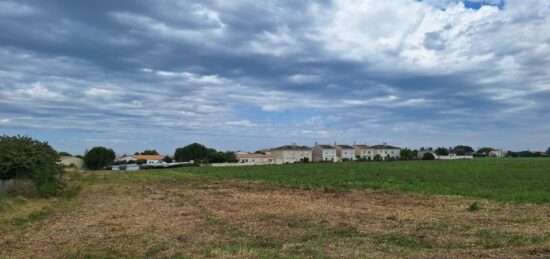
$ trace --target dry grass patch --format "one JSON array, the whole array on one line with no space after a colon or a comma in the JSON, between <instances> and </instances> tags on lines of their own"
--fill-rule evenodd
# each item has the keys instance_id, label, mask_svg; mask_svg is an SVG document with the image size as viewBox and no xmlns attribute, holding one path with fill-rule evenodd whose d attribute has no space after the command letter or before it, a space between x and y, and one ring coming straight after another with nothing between
<instances>
[{"instance_id":1,"label":"dry grass patch","mask_svg":"<svg viewBox=\"0 0 550 259\"><path fill-rule=\"evenodd\" d=\"M87 186L71 201L27 201L16 211L2 212L0 219L4 223L50 207L50 213L37 220L3 227L0 239L0 257L24 257L46 255L50 257L225 257L229 258L290 257L519 257L550 256L550 205L515 205L481 201L479 210L471 212L467 209L473 201L457 197L429 196L370 191L349 191L327 192L323 190L305 190L284 188L250 182L195 179L176 183L131 183Z\"/></svg>"}]
</instances>

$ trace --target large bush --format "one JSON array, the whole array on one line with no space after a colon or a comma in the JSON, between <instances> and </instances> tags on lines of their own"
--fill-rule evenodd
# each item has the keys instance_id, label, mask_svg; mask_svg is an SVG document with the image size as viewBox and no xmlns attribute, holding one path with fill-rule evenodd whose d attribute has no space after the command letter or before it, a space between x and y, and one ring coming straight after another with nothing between
<instances>
[{"instance_id":1,"label":"large bush","mask_svg":"<svg viewBox=\"0 0 550 259\"><path fill-rule=\"evenodd\" d=\"M426 153L425 152L422 158L422 160L435 160L435 156L431 153L429 152Z\"/></svg>"},{"instance_id":2,"label":"large bush","mask_svg":"<svg viewBox=\"0 0 550 259\"><path fill-rule=\"evenodd\" d=\"M192 160L196 163L199 163L208 161L208 156L209 152L208 148L203 145L197 143L193 143L184 147L176 149L175 151L174 158L177 162L188 162Z\"/></svg>"},{"instance_id":3,"label":"large bush","mask_svg":"<svg viewBox=\"0 0 550 259\"><path fill-rule=\"evenodd\" d=\"M28 137L16 136L12 137L4 135L0 137L0 180L21 179L27 179L32 180L41 195L46 196L51 196L56 194L60 186L60 177L63 169L57 163L58 153L46 142L41 142Z\"/></svg>"},{"instance_id":4,"label":"large bush","mask_svg":"<svg viewBox=\"0 0 550 259\"><path fill-rule=\"evenodd\" d=\"M111 149L110 149L103 147L94 147L85 154L84 159L85 162L88 168L92 170L98 170L108 165L111 165L116 157L116 156L115 152Z\"/></svg>"}]
</instances>

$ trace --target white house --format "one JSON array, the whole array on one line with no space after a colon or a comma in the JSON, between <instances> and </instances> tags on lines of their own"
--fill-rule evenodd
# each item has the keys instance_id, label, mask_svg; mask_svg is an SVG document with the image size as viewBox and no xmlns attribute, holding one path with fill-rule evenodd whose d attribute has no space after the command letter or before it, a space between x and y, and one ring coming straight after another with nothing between
<instances>
[{"instance_id":1,"label":"white house","mask_svg":"<svg viewBox=\"0 0 550 259\"><path fill-rule=\"evenodd\" d=\"M273 158L277 164L286 163L292 163L307 162L312 161L312 151L310 147L304 146L299 146L295 144L287 145L272 149L270 152Z\"/></svg>"},{"instance_id":2,"label":"white house","mask_svg":"<svg viewBox=\"0 0 550 259\"><path fill-rule=\"evenodd\" d=\"M337 156L336 147L329 145L320 145L316 143L312 150L312 154L313 162L335 162L339 161Z\"/></svg>"},{"instance_id":3,"label":"white house","mask_svg":"<svg viewBox=\"0 0 550 259\"><path fill-rule=\"evenodd\" d=\"M258 165L273 164L276 162L275 161L271 155L264 154L260 153L256 153L252 154L248 153L242 153L240 152L236 154L237 160L238 158L239 163L245 164Z\"/></svg>"},{"instance_id":4,"label":"white house","mask_svg":"<svg viewBox=\"0 0 550 259\"><path fill-rule=\"evenodd\" d=\"M146 166L147 165L154 166L164 165L168 163L163 161L166 156L162 155L129 155L131 156L126 156L119 158L116 159L116 161L123 161L127 163L134 163L138 161L138 160L145 161Z\"/></svg>"},{"instance_id":5,"label":"white house","mask_svg":"<svg viewBox=\"0 0 550 259\"><path fill-rule=\"evenodd\" d=\"M336 151L337 156L339 161L343 161L347 160L351 161L355 160L356 156L355 149L353 146L345 145L335 145Z\"/></svg>"},{"instance_id":6,"label":"white house","mask_svg":"<svg viewBox=\"0 0 550 259\"><path fill-rule=\"evenodd\" d=\"M355 157L358 159L373 160L374 158L374 149L366 145L354 145L356 144L353 145L355 153Z\"/></svg>"},{"instance_id":7,"label":"white house","mask_svg":"<svg viewBox=\"0 0 550 259\"><path fill-rule=\"evenodd\" d=\"M473 155L464 155L450 154L445 156L439 155L432 151L419 151L417 157L419 159L423 159L424 155L427 153L431 153L437 161L438 160L457 160L470 159L474 159Z\"/></svg>"},{"instance_id":8,"label":"white house","mask_svg":"<svg viewBox=\"0 0 550 259\"><path fill-rule=\"evenodd\" d=\"M400 153L401 149L400 148L391 146L385 143L381 145L377 145L370 147L374 150L374 154L373 158L375 158L379 156L381 160L395 159L399 159L400 157Z\"/></svg>"},{"instance_id":9,"label":"white house","mask_svg":"<svg viewBox=\"0 0 550 259\"><path fill-rule=\"evenodd\" d=\"M488 151L488 156L490 157L501 158L505 157L505 153L501 150L493 150L489 152Z\"/></svg>"}]
</instances>

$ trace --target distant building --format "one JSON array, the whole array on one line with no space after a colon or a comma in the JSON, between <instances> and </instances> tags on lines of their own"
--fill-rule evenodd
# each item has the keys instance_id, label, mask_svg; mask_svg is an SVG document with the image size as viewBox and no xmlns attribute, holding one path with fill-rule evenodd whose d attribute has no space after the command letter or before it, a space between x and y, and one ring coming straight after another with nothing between
<instances>
[{"instance_id":1,"label":"distant building","mask_svg":"<svg viewBox=\"0 0 550 259\"><path fill-rule=\"evenodd\" d=\"M246 153L242 153L240 152L236 154L237 160L238 158L239 163L255 165L272 164L276 163L275 162L275 161L271 155L264 154L260 153L252 153L254 154Z\"/></svg>"},{"instance_id":2,"label":"distant building","mask_svg":"<svg viewBox=\"0 0 550 259\"><path fill-rule=\"evenodd\" d=\"M295 144L287 145L272 149L270 152L272 156L276 163L280 164L281 163L293 163L308 162L312 161L312 149L306 146L299 146Z\"/></svg>"},{"instance_id":3,"label":"distant building","mask_svg":"<svg viewBox=\"0 0 550 259\"><path fill-rule=\"evenodd\" d=\"M63 156L59 158L59 160L58 164L69 167L69 166L73 166L78 169L82 170L86 169L86 166L84 160L80 158L71 156Z\"/></svg>"},{"instance_id":4,"label":"distant building","mask_svg":"<svg viewBox=\"0 0 550 259\"><path fill-rule=\"evenodd\" d=\"M146 161L146 164L149 165L155 166L156 165L161 165L165 163L163 160L164 160L166 156L162 155L129 155L131 156L126 156L118 158L115 160L118 162L134 163L138 161L138 160L142 160Z\"/></svg>"},{"instance_id":5,"label":"distant building","mask_svg":"<svg viewBox=\"0 0 550 259\"><path fill-rule=\"evenodd\" d=\"M355 145L354 143L353 147L355 152L355 155L356 159L373 160L374 158L374 149L366 145Z\"/></svg>"},{"instance_id":6,"label":"distant building","mask_svg":"<svg viewBox=\"0 0 550 259\"><path fill-rule=\"evenodd\" d=\"M377 155L379 155L381 160L394 159L398 159L400 158L400 154L401 148L388 145L385 143L381 145L377 145L370 147L374 152L374 154L373 159L377 157Z\"/></svg>"},{"instance_id":7,"label":"distant building","mask_svg":"<svg viewBox=\"0 0 550 259\"><path fill-rule=\"evenodd\" d=\"M437 161L438 160L457 160L470 159L474 159L474 156L472 155L463 155L451 154L443 156L444 155L437 155L435 152L431 151L419 151L417 157L419 159L423 159L423 158L426 153L431 153Z\"/></svg>"},{"instance_id":8,"label":"distant building","mask_svg":"<svg viewBox=\"0 0 550 259\"><path fill-rule=\"evenodd\" d=\"M328 145L320 145L316 143L316 144L312 149L312 154L313 162L337 162L338 160L336 149L334 146Z\"/></svg>"},{"instance_id":9,"label":"distant building","mask_svg":"<svg viewBox=\"0 0 550 259\"><path fill-rule=\"evenodd\" d=\"M505 152L504 152L501 150L493 150L489 152L486 154L490 157L499 158L503 158L505 156Z\"/></svg>"},{"instance_id":10,"label":"distant building","mask_svg":"<svg viewBox=\"0 0 550 259\"><path fill-rule=\"evenodd\" d=\"M343 161L347 160L352 161L356 159L355 155L356 157L355 149L353 146L345 145L335 145L336 151L337 156L339 161Z\"/></svg>"}]
</instances>

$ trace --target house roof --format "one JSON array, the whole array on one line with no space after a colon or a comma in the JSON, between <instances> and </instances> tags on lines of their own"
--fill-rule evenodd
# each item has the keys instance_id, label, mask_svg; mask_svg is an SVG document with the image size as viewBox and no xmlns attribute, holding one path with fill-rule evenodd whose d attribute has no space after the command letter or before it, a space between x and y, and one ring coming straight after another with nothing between
<instances>
[{"instance_id":1,"label":"house roof","mask_svg":"<svg viewBox=\"0 0 550 259\"><path fill-rule=\"evenodd\" d=\"M311 148L306 146L290 145L286 145L284 146L279 147L272 149L275 150L302 150L306 151L307 150L311 150Z\"/></svg>"},{"instance_id":2,"label":"house roof","mask_svg":"<svg viewBox=\"0 0 550 259\"><path fill-rule=\"evenodd\" d=\"M138 160L162 160L166 157L162 155L132 155L129 157L132 157Z\"/></svg>"},{"instance_id":3,"label":"house roof","mask_svg":"<svg viewBox=\"0 0 550 259\"><path fill-rule=\"evenodd\" d=\"M391 146L389 145L375 145L369 148L376 149L399 149L401 148Z\"/></svg>"},{"instance_id":4,"label":"house roof","mask_svg":"<svg viewBox=\"0 0 550 259\"><path fill-rule=\"evenodd\" d=\"M261 158L271 158L271 156L263 154L253 153L255 154L236 154L236 157L239 159L244 159Z\"/></svg>"},{"instance_id":5,"label":"house roof","mask_svg":"<svg viewBox=\"0 0 550 259\"><path fill-rule=\"evenodd\" d=\"M325 145L321 144L319 145L314 146L317 147L321 147L323 149L335 149L335 147L330 145Z\"/></svg>"},{"instance_id":6,"label":"house roof","mask_svg":"<svg viewBox=\"0 0 550 259\"><path fill-rule=\"evenodd\" d=\"M74 156L62 156L60 157L59 157L58 161L63 161L71 159L81 160L82 159Z\"/></svg>"},{"instance_id":7,"label":"house roof","mask_svg":"<svg viewBox=\"0 0 550 259\"><path fill-rule=\"evenodd\" d=\"M336 145L336 147L338 147L342 149L354 149L354 147L349 145Z\"/></svg>"}]
</instances>

